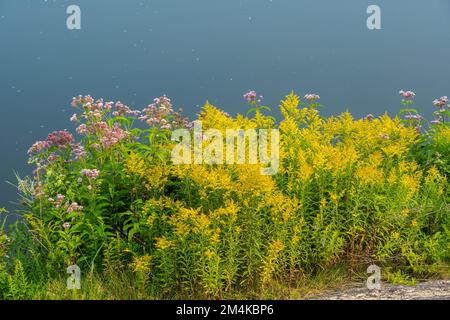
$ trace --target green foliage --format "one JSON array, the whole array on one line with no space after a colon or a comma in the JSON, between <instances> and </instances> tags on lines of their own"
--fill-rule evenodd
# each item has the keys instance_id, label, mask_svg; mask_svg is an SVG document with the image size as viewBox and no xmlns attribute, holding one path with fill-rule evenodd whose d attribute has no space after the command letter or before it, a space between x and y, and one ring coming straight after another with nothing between
<instances>
[{"instance_id":1,"label":"green foliage","mask_svg":"<svg viewBox=\"0 0 450 320\"><path fill-rule=\"evenodd\" d=\"M409 275L404 273L400 270L398 270L392 273L388 272L387 278L388 282L394 285L402 285L413 286L417 284L417 281Z\"/></svg>"},{"instance_id":2,"label":"green foliage","mask_svg":"<svg viewBox=\"0 0 450 320\"><path fill-rule=\"evenodd\" d=\"M6 299L6 293L8 289L8 276L6 268L7 268L7 261L8 257L9 245L10 240L5 233L6 217L1 215L7 211L3 208L0 208L0 299Z\"/></svg>"},{"instance_id":3,"label":"green foliage","mask_svg":"<svg viewBox=\"0 0 450 320\"><path fill-rule=\"evenodd\" d=\"M316 96L305 104L292 92L281 104L283 120L277 125L272 117L261 114L268 109L255 100L246 116L232 117L207 103L199 116L205 128L229 129L279 128L281 137L280 170L275 176L260 175L261 165L173 165L170 155L176 143L170 139L172 129L188 126L164 96L144 113L150 127L145 130L133 125L137 114L119 104L115 113L90 97L77 98L75 105L83 111L78 130L83 136L78 144L65 132L53 133L49 141L35 145L29 161L37 166L36 175L18 180L24 206L21 218L12 226L8 238L0 228L0 299L56 298L206 298L211 299L235 297L255 298L271 296L280 282L291 286L339 267L351 274L369 263L375 263L389 270L387 280L396 283L441 272L450 262L450 216L448 174L449 130L445 125L437 126L422 134L414 128L419 124L385 116L355 121L348 112L336 117L322 118ZM82 291L69 292L65 289L66 269L75 263L82 269ZM402 114L416 112L407 105Z\"/></svg>"},{"instance_id":4,"label":"green foliage","mask_svg":"<svg viewBox=\"0 0 450 320\"><path fill-rule=\"evenodd\" d=\"M29 299L32 295L31 286L28 280L24 269L20 260L16 260L14 270L12 274L8 276L7 281L7 287L6 299L18 300L22 300Z\"/></svg>"}]
</instances>

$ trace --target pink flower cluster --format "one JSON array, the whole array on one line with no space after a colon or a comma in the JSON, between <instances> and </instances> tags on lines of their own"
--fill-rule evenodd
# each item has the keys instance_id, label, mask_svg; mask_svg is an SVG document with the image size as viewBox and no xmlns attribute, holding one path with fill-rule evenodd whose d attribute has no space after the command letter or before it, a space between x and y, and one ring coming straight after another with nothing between
<instances>
[{"instance_id":1,"label":"pink flower cluster","mask_svg":"<svg viewBox=\"0 0 450 320\"><path fill-rule=\"evenodd\" d=\"M170 130L174 128L189 127L189 123L187 119L182 117L181 112L182 111L180 108L179 112L175 112L171 101L166 95L154 99L154 102L142 111L144 114L138 118L146 123L150 126L156 126L163 130Z\"/></svg>"},{"instance_id":2,"label":"pink flower cluster","mask_svg":"<svg viewBox=\"0 0 450 320\"><path fill-rule=\"evenodd\" d=\"M126 131L121 128L119 123L115 123L113 127L112 128L108 126L104 132L103 131L103 135L100 140L104 148L108 149L121 141L127 139L129 136L129 132Z\"/></svg>"},{"instance_id":3,"label":"pink flower cluster","mask_svg":"<svg viewBox=\"0 0 450 320\"><path fill-rule=\"evenodd\" d=\"M112 112L112 115L115 116L122 116L127 115L134 116L138 116L142 113L138 110L134 110L130 109L127 105L125 105L119 101L117 103L116 101L115 108L116 110Z\"/></svg>"},{"instance_id":4,"label":"pink flower cluster","mask_svg":"<svg viewBox=\"0 0 450 320\"><path fill-rule=\"evenodd\" d=\"M414 98L415 97L415 93L412 91L406 91L403 90L399 91L400 96L404 98L402 99L409 100L410 100Z\"/></svg>"},{"instance_id":5,"label":"pink flower cluster","mask_svg":"<svg viewBox=\"0 0 450 320\"><path fill-rule=\"evenodd\" d=\"M412 120L421 120L424 118L419 114L407 114L409 115L405 115L405 119Z\"/></svg>"},{"instance_id":6,"label":"pink flower cluster","mask_svg":"<svg viewBox=\"0 0 450 320\"><path fill-rule=\"evenodd\" d=\"M76 128L76 132L81 135L87 134L88 132L88 126L87 128L86 124L81 124Z\"/></svg>"},{"instance_id":7,"label":"pink flower cluster","mask_svg":"<svg viewBox=\"0 0 450 320\"><path fill-rule=\"evenodd\" d=\"M104 116L105 112L109 112L112 108L114 103L115 110L112 113L113 116L123 116L127 115L132 116L138 116L142 113L137 110L133 110L128 106L124 104L119 101L115 103L113 102L104 102L102 98L95 101L91 96L81 96L81 95L74 98L73 97L72 106L76 107L81 106L84 110L83 118L89 119L94 121L98 121ZM78 117L76 113L71 117L71 121L78 121Z\"/></svg>"},{"instance_id":8,"label":"pink flower cluster","mask_svg":"<svg viewBox=\"0 0 450 320\"><path fill-rule=\"evenodd\" d=\"M434 105L439 108L442 109L449 103L449 100L447 96L444 96L442 97L433 101L433 105ZM450 109L450 106L449 107Z\"/></svg>"},{"instance_id":9,"label":"pink flower cluster","mask_svg":"<svg viewBox=\"0 0 450 320\"><path fill-rule=\"evenodd\" d=\"M57 158L56 154L55 153L51 153L47 156L49 157L47 158L49 162L54 162Z\"/></svg>"},{"instance_id":10,"label":"pink flower cluster","mask_svg":"<svg viewBox=\"0 0 450 320\"><path fill-rule=\"evenodd\" d=\"M437 125L438 125L442 123L442 120L438 117L433 120L429 122L432 124Z\"/></svg>"},{"instance_id":11,"label":"pink flower cluster","mask_svg":"<svg viewBox=\"0 0 450 320\"><path fill-rule=\"evenodd\" d=\"M72 152L73 156L74 154L75 159L79 159L85 157L87 153L86 152L85 148L82 145L78 144L71 144Z\"/></svg>"},{"instance_id":12,"label":"pink flower cluster","mask_svg":"<svg viewBox=\"0 0 450 320\"><path fill-rule=\"evenodd\" d=\"M84 96L80 95L78 96L73 98L72 101L71 105L74 107L82 107L85 111L89 112L90 111L99 111L103 109L106 110L110 110L112 106L113 102L107 102L105 103L103 99L99 99L95 101L90 95Z\"/></svg>"},{"instance_id":13,"label":"pink flower cluster","mask_svg":"<svg viewBox=\"0 0 450 320\"><path fill-rule=\"evenodd\" d=\"M92 180L94 180L98 178L100 172L96 169L84 169L80 172L88 178Z\"/></svg>"},{"instance_id":14,"label":"pink flower cluster","mask_svg":"<svg viewBox=\"0 0 450 320\"><path fill-rule=\"evenodd\" d=\"M89 95L85 96L79 95L78 96L73 98L72 101L71 105L74 107L81 106L90 105L94 103L94 99Z\"/></svg>"},{"instance_id":15,"label":"pink flower cluster","mask_svg":"<svg viewBox=\"0 0 450 320\"><path fill-rule=\"evenodd\" d=\"M62 146L70 144L74 141L74 137L69 132L65 131L56 131L51 133L50 133L47 138L47 142L48 141L53 145L58 146Z\"/></svg>"},{"instance_id":16,"label":"pink flower cluster","mask_svg":"<svg viewBox=\"0 0 450 320\"><path fill-rule=\"evenodd\" d=\"M48 141L36 141L28 150L28 154L30 155L34 153L38 153L43 151L51 147L51 143Z\"/></svg>"},{"instance_id":17,"label":"pink flower cluster","mask_svg":"<svg viewBox=\"0 0 450 320\"><path fill-rule=\"evenodd\" d=\"M65 208L66 208L67 213L77 212L81 212L83 208L84 207L77 204L79 203L73 202L70 205L68 201L66 201L65 200L66 198L64 195L58 194L55 199L51 198L48 198L48 201L52 203L56 209ZM65 201L65 203L63 205L64 200Z\"/></svg>"},{"instance_id":18,"label":"pink flower cluster","mask_svg":"<svg viewBox=\"0 0 450 320\"><path fill-rule=\"evenodd\" d=\"M311 102L311 103L316 101L320 99L320 96L316 94L306 94L304 97L307 101Z\"/></svg>"},{"instance_id":19,"label":"pink flower cluster","mask_svg":"<svg viewBox=\"0 0 450 320\"><path fill-rule=\"evenodd\" d=\"M253 90L252 90L248 92L243 95L244 100L245 100L249 103L255 101L257 96L257 93Z\"/></svg>"},{"instance_id":20,"label":"pink flower cluster","mask_svg":"<svg viewBox=\"0 0 450 320\"><path fill-rule=\"evenodd\" d=\"M74 138L69 132L65 131L56 131L51 133L50 133L45 141L38 141L31 146L28 151L30 155L34 153L43 151L53 146L60 147L70 146L71 144L74 140Z\"/></svg>"},{"instance_id":21,"label":"pink flower cluster","mask_svg":"<svg viewBox=\"0 0 450 320\"><path fill-rule=\"evenodd\" d=\"M78 203L74 202L73 202L68 206L67 211L68 213L77 212L81 212L83 210L83 206L78 205Z\"/></svg>"},{"instance_id":22,"label":"pink flower cluster","mask_svg":"<svg viewBox=\"0 0 450 320\"><path fill-rule=\"evenodd\" d=\"M450 105L448 105L447 104L449 103L449 99L446 95L442 97L433 101L433 105L439 108L438 110L433 113L435 117L435 118L432 122L431 120L431 124L439 125L440 124L444 121L444 116L442 115L446 112L445 111L446 104L448 107L450 110Z\"/></svg>"},{"instance_id":23,"label":"pink flower cluster","mask_svg":"<svg viewBox=\"0 0 450 320\"><path fill-rule=\"evenodd\" d=\"M103 99L95 100L90 96L80 96L74 97L71 105L75 107L80 106L84 109L84 117L92 121L87 124L82 123L76 128L76 132L81 135L92 134L97 136L101 144L105 148L109 148L123 140L129 137L129 132L121 128L120 124L116 122L112 127L102 120L103 116L112 109L113 102L104 103ZM139 116L141 112L131 109L127 106L119 101L114 104L115 109L112 113L113 116L123 116L128 115L135 116ZM91 146L96 149L97 149L101 146L97 143L93 143ZM71 117L73 121L77 121L79 118L75 115Z\"/></svg>"},{"instance_id":24,"label":"pink flower cluster","mask_svg":"<svg viewBox=\"0 0 450 320\"><path fill-rule=\"evenodd\" d=\"M94 122L91 124L90 125L88 129L90 133L101 135L105 134L110 128L110 127L107 123L103 121L98 121L100 122Z\"/></svg>"},{"instance_id":25,"label":"pink flower cluster","mask_svg":"<svg viewBox=\"0 0 450 320\"><path fill-rule=\"evenodd\" d=\"M70 119L71 122L77 122L78 121L78 117L77 114L73 114Z\"/></svg>"},{"instance_id":26,"label":"pink flower cluster","mask_svg":"<svg viewBox=\"0 0 450 320\"><path fill-rule=\"evenodd\" d=\"M56 200L52 198L48 198L48 201L52 203L53 203L55 208L58 209L62 206L62 202L65 200L65 196L63 195L59 194L56 196Z\"/></svg>"},{"instance_id":27,"label":"pink flower cluster","mask_svg":"<svg viewBox=\"0 0 450 320\"><path fill-rule=\"evenodd\" d=\"M258 108L262 106L263 98L264 100L263 96L261 96L257 97L257 93L253 90L248 92L243 95L245 101L253 107L254 107Z\"/></svg>"},{"instance_id":28,"label":"pink flower cluster","mask_svg":"<svg viewBox=\"0 0 450 320\"><path fill-rule=\"evenodd\" d=\"M148 106L147 108L143 109L143 112L147 114L141 117L142 120L146 120L148 122L152 119L147 116L152 115L154 115L159 117L160 118L164 118L170 115L174 111L171 99L164 95L164 96L157 98L155 98L153 103Z\"/></svg>"},{"instance_id":29,"label":"pink flower cluster","mask_svg":"<svg viewBox=\"0 0 450 320\"><path fill-rule=\"evenodd\" d=\"M88 133L92 134L103 135L109 128L108 124L106 122L102 121L96 121L88 125L84 124L80 124L76 129L76 132L81 135L87 134Z\"/></svg>"},{"instance_id":30,"label":"pink flower cluster","mask_svg":"<svg viewBox=\"0 0 450 320\"><path fill-rule=\"evenodd\" d=\"M81 135L88 134L86 133L94 134L98 136L104 148L108 148L129 137L129 132L122 129L119 123L115 123L112 129L107 123L103 121L94 122L89 125L81 124L76 128L76 132ZM98 149L98 144L95 144Z\"/></svg>"}]
</instances>

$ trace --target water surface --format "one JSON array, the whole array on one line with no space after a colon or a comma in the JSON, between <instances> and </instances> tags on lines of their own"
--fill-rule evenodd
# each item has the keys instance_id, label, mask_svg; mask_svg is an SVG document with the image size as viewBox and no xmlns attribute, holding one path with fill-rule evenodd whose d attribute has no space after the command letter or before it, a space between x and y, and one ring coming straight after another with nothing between
<instances>
[{"instance_id":1,"label":"water surface","mask_svg":"<svg viewBox=\"0 0 450 320\"><path fill-rule=\"evenodd\" d=\"M433 98L450 94L450 0L403 0L389 1L341 0L85 0L0 0L0 99L1 103L0 142L2 153L0 171L0 206L12 207L10 202L16 200L16 191L3 181L14 181L13 169L23 175L29 173L26 150L36 140L45 138L48 132L57 129L74 129L67 119L72 113L69 104L73 95L88 94L110 100L120 100L137 108L146 106L154 97L167 94L192 117L207 98L230 113L243 112L242 93L253 88L265 97L269 105L276 106L281 98L291 90L303 93L313 92L321 95L325 114L336 114L349 108L356 117L388 111L392 114L398 110L398 89L412 89L416 91L418 104L423 113L431 115ZM70 32L66 27L66 7L71 4L80 5L82 12L82 30ZM382 11L382 30L370 31L366 26L368 4L378 4Z\"/></svg>"}]
</instances>

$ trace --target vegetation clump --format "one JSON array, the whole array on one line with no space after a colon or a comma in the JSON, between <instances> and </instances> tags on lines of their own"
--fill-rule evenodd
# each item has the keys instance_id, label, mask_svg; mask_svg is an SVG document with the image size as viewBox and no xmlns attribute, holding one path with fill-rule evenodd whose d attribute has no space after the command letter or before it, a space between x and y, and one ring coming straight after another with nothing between
<instances>
[{"instance_id":1,"label":"vegetation clump","mask_svg":"<svg viewBox=\"0 0 450 320\"><path fill-rule=\"evenodd\" d=\"M413 92L401 92L403 108L397 117L367 115L364 119L355 119L347 112L324 119L319 112L319 95L307 94L304 102L292 92L280 104L282 119L278 124L253 90L244 96L251 107L247 114L234 117L207 103L198 116L204 127L225 131L229 129L278 129L280 133L279 172L272 176L260 175L261 164L174 165L171 160L171 151L178 142L171 139L171 131L181 128L192 130L192 123L173 108L171 100L163 95L142 111L133 110L120 102L114 103L81 96L74 98L72 106L80 110L70 118L77 126L78 140L68 131L54 131L45 140L36 142L29 150L30 162L36 166L33 176L19 179L18 185L24 207L20 218L6 234L4 223L0 233L0 299L54 298L127 299L164 298L255 298L286 297L275 288L296 288L304 280L337 268L344 269L351 275L374 263L382 268L385 279L399 281L438 274L447 270L450 256L450 208L449 204L450 138L448 99L443 97L434 101L437 117L429 125L412 107ZM77 264L81 270L81 292L66 290L67 267Z\"/></svg>"}]
</instances>

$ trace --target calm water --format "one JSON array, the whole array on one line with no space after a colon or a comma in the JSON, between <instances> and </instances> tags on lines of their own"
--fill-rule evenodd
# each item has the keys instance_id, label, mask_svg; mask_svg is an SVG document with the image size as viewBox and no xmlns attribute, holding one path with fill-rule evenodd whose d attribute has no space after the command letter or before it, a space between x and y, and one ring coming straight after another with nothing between
<instances>
[{"instance_id":1,"label":"calm water","mask_svg":"<svg viewBox=\"0 0 450 320\"><path fill-rule=\"evenodd\" d=\"M0 206L12 207L10 202L16 200L16 191L3 181L14 181L13 170L28 175L26 150L35 140L44 138L48 132L56 129L73 128L68 119L72 112L69 106L72 95L89 94L109 100L120 100L135 107L144 107L156 96L167 94L190 115L195 114L206 99L232 113L241 112L244 107L241 95L250 88L265 96L267 104L274 105L292 89L302 93L314 92L321 95L326 114L336 114L349 108L357 118L369 113L397 112L399 98L397 93L400 88L416 90L418 104L425 114L430 115L432 99L450 94L450 0L340 0L84 0L0 0L0 96L1 106L0 129L1 158L0 175ZM80 5L82 14L82 30L70 31L66 28L66 8L72 4ZM382 9L382 30L370 31L366 26L368 4L378 4Z\"/></svg>"}]
</instances>

